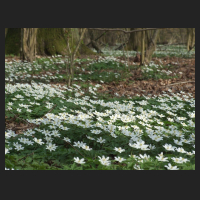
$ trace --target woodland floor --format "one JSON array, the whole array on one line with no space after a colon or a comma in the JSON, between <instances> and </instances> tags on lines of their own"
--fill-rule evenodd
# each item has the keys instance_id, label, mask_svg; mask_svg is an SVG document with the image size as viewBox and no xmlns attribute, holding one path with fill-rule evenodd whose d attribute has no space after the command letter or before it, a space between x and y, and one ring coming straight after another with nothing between
<instances>
[{"instance_id":1,"label":"woodland floor","mask_svg":"<svg viewBox=\"0 0 200 200\"><path fill-rule=\"evenodd\" d=\"M175 68L174 72L177 74L183 73L178 78L168 79L159 79L155 80L151 79L146 80L142 80L141 70L140 69L129 71L133 75L128 78L118 83L113 82L101 84L102 87L97 91L100 93L108 93L111 97L114 96L116 97L116 93L120 96L148 95L150 96L154 95L159 96L164 91L172 90L172 93L177 93L181 91L192 94L195 99L195 58L189 59L180 58L176 57L164 57L159 59L155 58L152 59L156 65L162 62L165 66L169 64ZM94 59L98 60L98 56L93 55L87 56L82 55L77 58L82 59L87 58ZM13 60L17 60L21 59L17 56L13 57L6 57L6 62L9 62ZM132 64L134 58L129 58L129 63ZM117 58L124 61L128 59L122 57ZM61 85L67 84L65 82L57 83ZM139 66L139 62L134 64ZM42 58L39 55L38 58ZM56 84L55 82L50 84Z\"/></svg>"},{"instance_id":2,"label":"woodland floor","mask_svg":"<svg viewBox=\"0 0 200 200\"><path fill-rule=\"evenodd\" d=\"M119 86L114 84L114 83L107 84L103 84L102 87L103 89L98 92L102 92L109 91L110 94L113 94L117 92L120 96L124 95L128 95L132 96L133 94L144 95L154 95L158 96L163 93L162 92L162 91L166 91L171 88L173 94L182 91L186 93L191 93L195 99L195 59L188 59L178 58L174 57L174 58L167 59L169 58L162 58L158 60L161 60L165 65L169 64L173 64L174 65L176 70L175 71L176 74L182 73L180 78L176 78L163 80L164 79L153 80L134 80L137 78L141 78L141 71L140 69L129 72L133 74L128 80L120 82ZM156 65L160 63L156 58L152 58ZM133 79L134 83L130 85L130 81L132 83Z\"/></svg>"},{"instance_id":3,"label":"woodland floor","mask_svg":"<svg viewBox=\"0 0 200 200\"><path fill-rule=\"evenodd\" d=\"M139 123L142 121L137 120L133 123L137 123L139 130L146 129L146 126L161 127L161 126L154 126L161 123L165 128L172 124L176 125L170 127L178 127L176 131L181 134L183 131L185 135L194 137L195 117L195 110L194 106L195 100L195 58L167 57L153 58L149 66L144 66L140 67L140 62L133 62L135 57L126 58L122 56L109 59L107 56L99 56L95 55L89 56L85 56L81 55L76 61L75 66L76 77L74 81L75 86L79 85L85 95L89 94L97 100L107 100L112 102L112 99L122 101L133 98L133 100L138 98L135 96L145 96L146 99L156 99L155 96L160 97L165 92L169 95L177 94L179 96L183 98L183 101L187 102L186 108L182 110L182 102L173 106L173 112L178 112L177 120L170 122L174 119L169 118L163 122L156 118L145 120L150 124ZM11 98L21 90L17 90L6 99L5 108L6 106L5 123L5 130L9 130L13 131L21 137L24 132L30 130L40 127L40 124L32 123L27 120L31 115L31 119L42 119L47 114L51 112L57 114L64 110L66 113L75 113L71 116L75 116L76 114L83 110L88 111L88 108L82 107L82 102L78 103L74 102L73 101L77 99L78 95L81 96L80 90L71 97L73 97L71 102L63 101L56 97L51 98L51 104L55 104L51 109L48 105L45 109L44 105L48 103L53 94L49 94L41 100L39 99L39 104L34 102L37 96L29 96L30 98L19 99L23 95L17 94L16 98ZM20 61L20 58L16 56L5 56L5 62L10 62L5 65L7 70L5 70L5 82L10 83L14 86L18 83L22 84L26 83L31 84L37 79L39 83L43 83L43 81L53 87L58 86L57 89L67 90L66 94L67 99L72 93L65 87L60 88L60 86L66 86L66 64L61 60L58 62L54 62L54 59L50 57L47 59L40 59L36 65L39 66L40 71L36 71L33 63L23 63L23 65L19 62L18 65L14 62ZM52 169L73 169L74 164L72 164L73 156L78 154L69 145L63 146L58 143L66 152L63 153L58 147L59 154L55 151L55 156L51 152L51 157L45 157L43 162L44 154L44 149L38 145L38 153L35 153L39 159L33 166L32 157L34 152L28 150L24 152L15 153L11 152L7 157L5 168L11 163L9 159L17 166L16 169L23 169L27 170L32 169ZM120 166L122 169L126 167L132 169L129 166L128 155L133 153L128 153L126 156L127 164L114 162L115 154L112 153L114 148L122 144L120 137L116 143L110 142L110 146L102 147L91 146L98 155L105 156L103 155L109 156L112 160L114 169L119 169L114 166ZM89 141L88 137L84 138L86 134L90 134L88 129L77 127L74 123L68 122L69 128L68 137L74 141L82 140L83 137L88 143ZM162 144L153 142L151 143L157 145L155 152L151 151L153 161L147 163L144 168L145 170L154 169L152 170L164 169L164 164L155 159L156 152L161 153ZM104 169L100 164L96 164L96 154L92 155L87 160L88 164L85 169ZM175 163L181 169L195 169L195 151L193 151L192 156L188 162L188 163L180 165ZM20 108L23 102L34 101L27 104L36 104L32 110L21 112ZM195 139L192 140L192 145L185 144L184 149L190 153L195 149ZM160 115L164 113L174 104L162 104L162 109L159 110ZM95 96L92 96L89 91L89 86L95 86ZM165 150L165 155L172 159L174 155L181 155L177 152L174 154L169 153ZM91 105L95 105L94 108L101 109L101 112L108 107L98 108L99 104L91 103ZM172 143L173 144L172 136L170 141L168 135L163 142ZM187 95L188 93L192 94L190 104L189 104ZM144 133L142 136L147 142L150 140ZM98 118L94 117L93 122L97 124L97 119L100 121L101 117ZM125 119L119 123L120 127L126 123ZM143 165L138 160L136 166L143 167ZM41 91L35 86L34 94ZM141 151L134 150L135 154L140 155ZM151 105L156 107L156 101L152 101ZM13 109L8 109L8 105L13 105ZM181 122L183 119L187 121L188 120L187 124ZM25 163L26 158L30 160L30 163ZM66 159L65 154L67 151L69 158ZM141 105L146 109L143 101ZM13 104L11 100L17 100ZM156 133L160 134L160 128ZM134 109L137 113L141 111L137 111L135 107ZM63 154L65 159L63 161L62 159ZM44 57L38 56L36 58L42 58ZM137 117L141 120L141 115ZM41 134L41 130L36 134ZM159 115L160 119L164 116ZM118 59L115 64L115 58ZM52 65L49 61L50 59L53 64ZM57 76L58 80L53 78ZM174 99L175 103L179 102ZM79 107L81 107L81 111L79 111ZM32 112L30 116L28 112ZM91 162L93 166L89 166ZM48 167L44 165L48 163ZM127 153L130 149L127 148ZM189 158L190 155L185 155ZM44 122L42 126L46 125ZM5 94L13 93L9 92ZM140 101L136 101L137 104ZM94 145L92 141L91 145ZM140 129L139 126L143 127Z\"/></svg>"},{"instance_id":4,"label":"woodland floor","mask_svg":"<svg viewBox=\"0 0 200 200\"><path fill-rule=\"evenodd\" d=\"M115 97L115 98L125 96L130 97L138 95L140 96L143 95L151 97L152 95L158 96L163 94L163 90L167 92L170 88L172 91L172 93L178 93L181 91L187 93L191 93L195 99L195 58L189 59L179 58L175 57L171 58L166 57L162 58L159 58L159 61L157 58L153 58L154 64L160 64L160 61L166 65L170 64L175 67L174 73L178 74L182 73L179 78L168 79L164 79L152 80L154 79L142 80L142 73L140 69L129 71L133 75L123 81L117 83L113 82L107 83L101 83L101 87L98 89L98 93L107 94L110 98ZM20 125L15 123L15 119L10 120L6 122L6 128L11 129L15 126L16 133L20 133L22 127L26 129L26 124L22 123ZM15 56L16 57L6 57L5 62L9 62L13 60L19 60L19 57ZM83 55L78 58L81 59L88 58L93 59L98 59L98 56L83 56ZM51 85L66 85L66 82L50 82ZM117 58L121 60L126 60L122 56ZM129 59L130 64L132 64L132 58ZM96 83L91 82L92 85L96 85ZM139 66L139 62L134 64ZM39 55L38 58L42 58ZM116 95L117 92L117 97Z\"/></svg>"}]
</instances>

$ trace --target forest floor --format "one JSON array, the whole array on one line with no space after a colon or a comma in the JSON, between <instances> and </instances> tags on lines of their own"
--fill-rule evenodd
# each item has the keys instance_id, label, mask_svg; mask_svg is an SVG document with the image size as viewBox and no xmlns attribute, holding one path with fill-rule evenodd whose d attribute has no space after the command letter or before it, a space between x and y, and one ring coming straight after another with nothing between
<instances>
[{"instance_id":1,"label":"forest floor","mask_svg":"<svg viewBox=\"0 0 200 200\"><path fill-rule=\"evenodd\" d=\"M155 58L153 58L154 63L156 64L160 64L160 61L166 65L170 64L174 66L175 68L174 72L179 75L180 73L179 78L166 79L162 79L160 78L156 80L152 79L144 80L142 80L142 76L141 69L134 70L130 72L133 75L125 81L121 81L117 86L115 83L104 84L103 83L101 92L110 91L110 94L113 94L117 92L120 96L124 95L128 95L133 96L134 94L143 95L154 95L159 96L164 91L171 89L173 94L182 91L186 93L191 93L195 99L195 58L191 59L177 58L175 57L170 59L166 57L167 58L160 58L159 60ZM140 79L141 80L136 80L136 79ZM139 63L135 64L139 65Z\"/></svg>"},{"instance_id":2,"label":"forest floor","mask_svg":"<svg viewBox=\"0 0 200 200\"><path fill-rule=\"evenodd\" d=\"M180 75L178 78L166 79L159 78L155 79L148 78L147 80L143 80L141 68L138 68L134 70L130 70L131 76L123 80L120 80L117 84L115 81L101 84L102 87L98 89L98 93L107 93L111 96L119 97L123 96L146 95L152 96L153 95L159 96L164 91L172 90L172 93L177 93L181 91L187 93L191 93L195 99L195 58L188 59L177 57L164 57L160 58L153 58L152 61L156 64L162 64L166 65L173 66L173 73ZM87 59L98 60L100 56L91 55L82 55L77 58L80 59ZM20 60L19 56L7 56L4 62L18 61ZM140 62L133 62L133 57L128 60L130 65L140 66ZM121 61L127 61L127 59L122 56L116 58ZM59 82L58 84L62 85L66 85L66 82ZM97 84L91 80L91 84L93 85ZM37 58L45 58L47 57L37 56ZM80 67L80 64L74 64ZM51 84L56 84L55 82L51 82ZM101 56L101 58L105 58L105 56Z\"/></svg>"},{"instance_id":3,"label":"forest floor","mask_svg":"<svg viewBox=\"0 0 200 200\"><path fill-rule=\"evenodd\" d=\"M130 169L159 170L166 169L195 170L195 164L195 58L172 57L166 56L154 57L149 66L140 66L140 62L134 62L134 57L112 56L102 55L98 56L79 56L75 61L75 73L72 87L66 87L66 64L61 56L44 57L38 56L35 63L21 62L19 57L5 56L5 133L8 140L5 149L5 168L31 170L45 170L49 169L60 170L83 170L92 169L103 170L108 169L113 170ZM152 156L149 161L146 154L142 155L140 150L131 143L139 139L152 149L141 149L149 151L148 156ZM75 163L80 155L86 159L86 164L82 166ZM100 163L99 156L110 158L112 165L107 167L111 162ZM167 147L168 143L178 148L175 152L169 153ZM172 166L166 166L162 154L172 162ZM52 144L48 137L44 138L50 129L54 144ZM72 141L79 150L69 145ZM77 146L80 141L87 146ZM67 116L66 120L61 123L60 119ZM157 137L151 135L151 127ZM120 116L117 120L113 120L115 116ZM122 146L124 153L120 153ZM130 140L129 136L133 137L133 141ZM89 120L85 117L92 116ZM40 141L46 141L45 145ZM113 115L114 111L118 115ZM98 138L98 134L103 137ZM180 144L184 148L179 148ZM22 144L18 144L19 140Z\"/></svg>"}]
</instances>

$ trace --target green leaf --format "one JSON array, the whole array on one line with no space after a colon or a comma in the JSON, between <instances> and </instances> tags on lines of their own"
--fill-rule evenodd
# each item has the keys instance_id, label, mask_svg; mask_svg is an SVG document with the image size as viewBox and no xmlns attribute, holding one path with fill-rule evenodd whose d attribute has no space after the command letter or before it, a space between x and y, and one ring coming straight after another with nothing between
<instances>
[{"instance_id":1,"label":"green leaf","mask_svg":"<svg viewBox=\"0 0 200 200\"><path fill-rule=\"evenodd\" d=\"M25 161L27 163L28 163L32 162L32 158L31 157L27 157Z\"/></svg>"}]
</instances>

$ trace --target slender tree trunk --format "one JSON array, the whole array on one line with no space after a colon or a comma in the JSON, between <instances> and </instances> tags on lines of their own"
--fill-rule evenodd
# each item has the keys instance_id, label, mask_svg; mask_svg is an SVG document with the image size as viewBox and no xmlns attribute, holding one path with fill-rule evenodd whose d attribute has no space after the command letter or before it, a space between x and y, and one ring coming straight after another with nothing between
<instances>
[{"instance_id":1,"label":"slender tree trunk","mask_svg":"<svg viewBox=\"0 0 200 200\"><path fill-rule=\"evenodd\" d=\"M134 32L130 34L130 36L128 44L128 48L129 50L140 51L141 49L141 38L140 40L141 36L141 32ZM140 28L131 28L130 30L132 31L133 30L142 29Z\"/></svg>"},{"instance_id":2,"label":"slender tree trunk","mask_svg":"<svg viewBox=\"0 0 200 200\"><path fill-rule=\"evenodd\" d=\"M145 31L142 31L141 40L141 55L140 66L144 65L144 60L145 56L144 58L145 54Z\"/></svg>"},{"instance_id":3,"label":"slender tree trunk","mask_svg":"<svg viewBox=\"0 0 200 200\"><path fill-rule=\"evenodd\" d=\"M193 32L192 37L192 48L195 44L195 28L192 28L192 34Z\"/></svg>"},{"instance_id":4,"label":"slender tree trunk","mask_svg":"<svg viewBox=\"0 0 200 200\"><path fill-rule=\"evenodd\" d=\"M23 28L21 28L21 32L20 45L20 60L24 60L23 47Z\"/></svg>"},{"instance_id":5,"label":"slender tree trunk","mask_svg":"<svg viewBox=\"0 0 200 200\"><path fill-rule=\"evenodd\" d=\"M74 60L81 43L81 42L83 39L86 29L87 28L83 28L82 32L77 45L76 46L74 51L71 47L70 49L69 40L70 38L72 41L73 36L72 38L73 33L71 36L69 32L67 37L68 54L69 55L68 58L69 59L67 64L66 62L66 69L67 77L68 87L72 85L74 76Z\"/></svg>"},{"instance_id":6,"label":"slender tree trunk","mask_svg":"<svg viewBox=\"0 0 200 200\"><path fill-rule=\"evenodd\" d=\"M154 30L148 30L150 31L145 31L145 49L147 49L149 44L151 41L153 36Z\"/></svg>"},{"instance_id":7,"label":"slender tree trunk","mask_svg":"<svg viewBox=\"0 0 200 200\"><path fill-rule=\"evenodd\" d=\"M36 52L36 37L38 28L23 28L22 31L22 46L23 58L29 62L33 62L35 60Z\"/></svg>"},{"instance_id":8,"label":"slender tree trunk","mask_svg":"<svg viewBox=\"0 0 200 200\"><path fill-rule=\"evenodd\" d=\"M159 30L160 31L158 28L157 30L155 30L152 38L149 43L145 53L145 60L144 60L146 64L149 64L150 60L151 62L152 56L153 54L156 49L156 45L159 34Z\"/></svg>"},{"instance_id":9,"label":"slender tree trunk","mask_svg":"<svg viewBox=\"0 0 200 200\"><path fill-rule=\"evenodd\" d=\"M189 51L194 47L195 43L195 28L187 28L187 50Z\"/></svg>"},{"instance_id":10,"label":"slender tree trunk","mask_svg":"<svg viewBox=\"0 0 200 200\"><path fill-rule=\"evenodd\" d=\"M97 52L98 53L102 53L100 46L99 47L98 42L95 41L93 30L90 30L89 28L88 33L89 33L92 46Z\"/></svg>"},{"instance_id":11,"label":"slender tree trunk","mask_svg":"<svg viewBox=\"0 0 200 200\"><path fill-rule=\"evenodd\" d=\"M5 39L8 31L8 28L5 28Z\"/></svg>"}]
</instances>

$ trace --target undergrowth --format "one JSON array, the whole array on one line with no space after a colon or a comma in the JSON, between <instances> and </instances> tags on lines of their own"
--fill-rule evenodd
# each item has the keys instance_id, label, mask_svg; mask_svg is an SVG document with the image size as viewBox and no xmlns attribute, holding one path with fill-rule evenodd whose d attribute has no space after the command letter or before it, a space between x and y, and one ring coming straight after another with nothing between
<instances>
[{"instance_id":1,"label":"undergrowth","mask_svg":"<svg viewBox=\"0 0 200 200\"><path fill-rule=\"evenodd\" d=\"M121 62L112 56L98 60L76 59L75 82L72 87L67 87L58 83L65 81L65 62L59 57L54 58L38 59L33 63L10 62L5 65L6 78L5 93L5 116L6 120L5 141L5 168L19 170L167 170L195 170L195 99L190 95L183 92L175 94L170 90L159 96L149 97L143 96L112 98L105 93L101 95L97 92L102 83L118 82L129 77L132 70L137 70L138 66L128 66L126 62ZM173 72L175 66L162 66L153 64L141 67L142 73L142 79L165 79L177 76ZM52 85L48 84L53 81L58 84ZM10 124L14 124L10 129L6 126Z\"/></svg>"}]
</instances>

